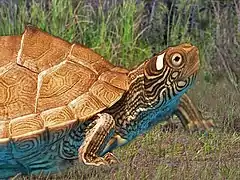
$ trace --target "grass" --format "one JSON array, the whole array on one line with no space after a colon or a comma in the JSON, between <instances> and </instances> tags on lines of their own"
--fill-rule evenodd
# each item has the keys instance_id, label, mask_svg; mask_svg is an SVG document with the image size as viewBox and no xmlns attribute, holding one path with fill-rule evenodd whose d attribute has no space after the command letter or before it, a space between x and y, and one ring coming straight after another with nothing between
<instances>
[{"instance_id":1,"label":"grass","mask_svg":"<svg viewBox=\"0 0 240 180\"><path fill-rule=\"evenodd\" d=\"M52 176L53 179L131 179L233 179L239 177L239 157L237 149L239 146L239 136L233 134L225 135L216 132L206 137L200 137L195 135L191 136L186 136L186 134L182 132L177 132L169 134L161 133L156 129L155 129L144 137L137 138L135 142L117 151L116 154L122 159L121 163L110 168L105 168L103 167L97 168L77 166L76 169L70 171L64 175L58 176ZM229 150L230 147L233 150Z\"/></svg>"},{"instance_id":2,"label":"grass","mask_svg":"<svg viewBox=\"0 0 240 180\"><path fill-rule=\"evenodd\" d=\"M162 3L154 4L155 8L151 13L151 19L146 12L144 3L134 4L135 0L112 1L112 6L108 4L106 0L101 1L97 8L91 4L84 1L75 1L53 0L46 4L44 0L33 0L29 7L26 1L20 0L17 6L11 1L0 5L0 35L22 34L24 28L24 24L29 23L71 42L79 42L92 48L115 64L129 68L138 64L155 52L163 49L170 45L186 42L191 42L199 47L201 59L202 68L195 86L189 93L196 104L206 117L212 117L217 126L214 130L207 135L196 134L189 134L180 127L175 131L166 133L162 131L159 125L146 134L137 138L131 143L114 151L121 161L121 163L110 168L102 167L89 167L77 164L62 174L52 175L48 177L33 177L29 179L157 179L238 179L240 175L240 156L239 152L240 146L240 96L238 90L238 75L234 69L240 69L240 65L237 64L240 58L239 53L239 33L236 29L237 25L237 10L229 9L233 18L229 19L227 15L223 16L225 9L218 9L219 5L217 1L208 1L206 6L202 0L193 0L175 4L169 9ZM193 7L191 3L197 4L194 16L190 13ZM189 18L197 23L189 28ZM234 38L236 43L228 44L230 36ZM217 41L220 34L227 39L221 39L222 44ZM219 27L224 30L218 34L214 31ZM19 176L14 179L26 179L29 177ZM236 24L223 24L232 20ZM215 73L222 64L224 68ZM226 32L232 32L231 34L222 34ZM230 31L231 27L236 31ZM201 10L203 5L205 9ZM168 21L166 22L166 13Z\"/></svg>"}]
</instances>

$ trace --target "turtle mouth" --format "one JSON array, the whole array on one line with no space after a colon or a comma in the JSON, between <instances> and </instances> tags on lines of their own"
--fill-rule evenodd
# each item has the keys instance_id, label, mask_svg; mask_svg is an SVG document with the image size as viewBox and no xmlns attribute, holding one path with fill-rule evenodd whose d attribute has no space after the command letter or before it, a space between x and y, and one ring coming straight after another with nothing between
<instances>
[{"instance_id":1,"label":"turtle mouth","mask_svg":"<svg viewBox=\"0 0 240 180\"><path fill-rule=\"evenodd\" d=\"M185 77L187 77L191 76L196 75L199 69L200 65L199 60L198 62L194 64L191 68L191 70L187 71L187 74L186 72Z\"/></svg>"}]
</instances>

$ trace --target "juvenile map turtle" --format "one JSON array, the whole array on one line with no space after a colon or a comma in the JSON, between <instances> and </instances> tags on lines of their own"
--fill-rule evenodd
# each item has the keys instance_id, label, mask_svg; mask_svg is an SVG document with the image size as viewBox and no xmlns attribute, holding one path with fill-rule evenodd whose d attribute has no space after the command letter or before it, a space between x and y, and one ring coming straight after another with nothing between
<instances>
[{"instance_id":1,"label":"juvenile map turtle","mask_svg":"<svg viewBox=\"0 0 240 180\"><path fill-rule=\"evenodd\" d=\"M178 116L185 128L190 129L198 128L207 129L213 126L212 122L204 120L185 93L192 85L195 79L199 65L198 48L190 44L183 44L168 48L149 59L136 68L130 71L113 65L95 52L79 44L71 44L32 26L26 26L24 33L20 36L0 36L0 144L0 178L7 178L18 174L32 174L56 172L68 167L74 159L78 159L88 165L107 165L117 161L111 150L127 143L159 122L166 120L174 113Z\"/></svg>"}]
</instances>

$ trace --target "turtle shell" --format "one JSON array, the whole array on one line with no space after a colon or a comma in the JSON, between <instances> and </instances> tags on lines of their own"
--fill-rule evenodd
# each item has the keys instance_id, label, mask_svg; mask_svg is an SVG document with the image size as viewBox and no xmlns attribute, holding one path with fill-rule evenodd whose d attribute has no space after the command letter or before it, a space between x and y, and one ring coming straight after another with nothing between
<instances>
[{"instance_id":1,"label":"turtle shell","mask_svg":"<svg viewBox=\"0 0 240 180\"><path fill-rule=\"evenodd\" d=\"M51 132L57 129L69 129L76 122L84 122L94 115L111 106L118 101L129 86L128 71L120 67L116 67L92 50L79 44L71 44L57 37L51 35L32 26L26 26L24 33L20 36L4 36L0 37L0 132L0 145L7 145L9 141L14 143L33 138L41 134L47 129Z\"/></svg>"}]
</instances>

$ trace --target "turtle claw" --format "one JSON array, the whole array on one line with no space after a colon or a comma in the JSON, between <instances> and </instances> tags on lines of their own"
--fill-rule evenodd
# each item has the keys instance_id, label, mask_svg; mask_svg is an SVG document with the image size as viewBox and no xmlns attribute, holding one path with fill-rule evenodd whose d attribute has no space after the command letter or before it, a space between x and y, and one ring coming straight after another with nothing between
<instances>
[{"instance_id":1,"label":"turtle claw","mask_svg":"<svg viewBox=\"0 0 240 180\"><path fill-rule=\"evenodd\" d=\"M187 123L187 128L190 132L201 131L199 132L204 132L212 130L215 126L212 120L213 119L208 119L206 120L204 119L200 121L191 121L188 125Z\"/></svg>"},{"instance_id":2,"label":"turtle claw","mask_svg":"<svg viewBox=\"0 0 240 180\"><path fill-rule=\"evenodd\" d=\"M108 163L105 159L105 158L100 157L96 157L90 164L91 165L99 166L104 165L108 165Z\"/></svg>"},{"instance_id":3,"label":"turtle claw","mask_svg":"<svg viewBox=\"0 0 240 180\"><path fill-rule=\"evenodd\" d=\"M118 159L113 153L109 152L105 154L104 157L105 161L109 162L107 163L110 164L116 164L120 162Z\"/></svg>"},{"instance_id":4,"label":"turtle claw","mask_svg":"<svg viewBox=\"0 0 240 180\"><path fill-rule=\"evenodd\" d=\"M205 132L211 130L214 126L212 119L205 119L202 115L202 114L196 107L192 102L190 98L189 98L187 94L185 94L181 97L180 102L175 113L177 115L185 129L189 130L191 132L199 131L201 132Z\"/></svg>"},{"instance_id":5,"label":"turtle claw","mask_svg":"<svg viewBox=\"0 0 240 180\"><path fill-rule=\"evenodd\" d=\"M214 124L212 119L206 119L208 120L204 120L202 121L206 130L209 130L214 128L215 126L215 124Z\"/></svg>"},{"instance_id":6,"label":"turtle claw","mask_svg":"<svg viewBox=\"0 0 240 180\"><path fill-rule=\"evenodd\" d=\"M179 128L178 124L171 121L169 121L163 124L161 124L161 131L164 132L173 132Z\"/></svg>"},{"instance_id":7,"label":"turtle claw","mask_svg":"<svg viewBox=\"0 0 240 180\"><path fill-rule=\"evenodd\" d=\"M115 155L112 154L114 153L109 152L105 154L104 157L96 157L89 162L85 162L86 165L88 165L101 166L102 165L110 167L111 164L115 164L120 162L119 161Z\"/></svg>"}]
</instances>

